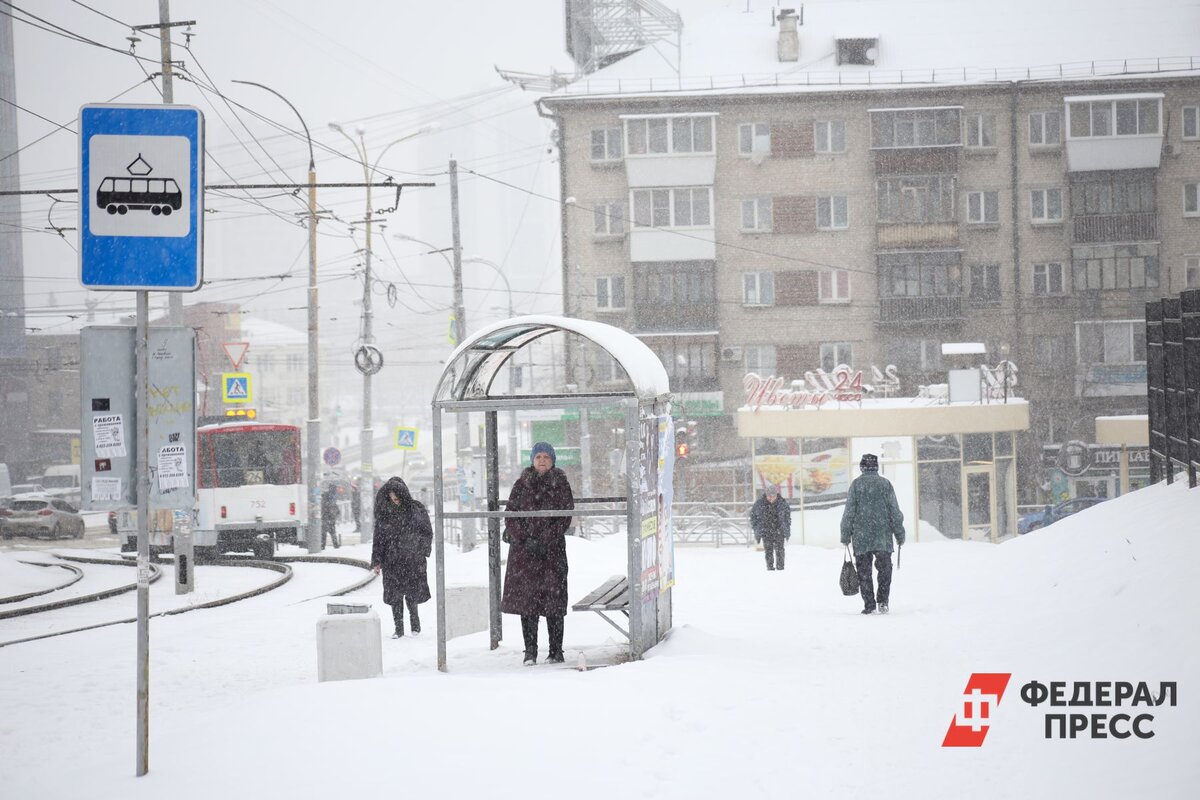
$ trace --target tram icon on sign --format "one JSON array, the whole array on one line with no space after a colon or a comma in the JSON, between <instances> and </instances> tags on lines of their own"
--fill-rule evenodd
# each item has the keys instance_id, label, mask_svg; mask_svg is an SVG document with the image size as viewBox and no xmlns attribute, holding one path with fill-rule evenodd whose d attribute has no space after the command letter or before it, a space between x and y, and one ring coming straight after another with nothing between
<instances>
[{"instance_id":1,"label":"tram icon on sign","mask_svg":"<svg viewBox=\"0 0 1200 800\"><path fill-rule=\"evenodd\" d=\"M149 178L154 169L140 154L125 168L130 177L104 177L96 191L96 204L110 215L124 215L130 210L149 210L153 216L168 216L182 208L183 194L177 182L170 178Z\"/></svg>"}]
</instances>

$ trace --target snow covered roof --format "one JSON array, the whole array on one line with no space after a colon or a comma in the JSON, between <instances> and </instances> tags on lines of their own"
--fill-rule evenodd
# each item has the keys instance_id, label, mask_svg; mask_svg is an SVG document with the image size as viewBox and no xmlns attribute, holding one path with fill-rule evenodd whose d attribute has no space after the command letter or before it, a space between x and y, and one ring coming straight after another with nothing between
<instances>
[{"instance_id":1,"label":"snow covered roof","mask_svg":"<svg viewBox=\"0 0 1200 800\"><path fill-rule=\"evenodd\" d=\"M265 346L287 346L294 345L305 346L307 342L306 334L284 325L257 317L242 315L239 323L240 335L250 343L250 353Z\"/></svg>"},{"instance_id":2,"label":"snow covered roof","mask_svg":"<svg viewBox=\"0 0 1200 800\"><path fill-rule=\"evenodd\" d=\"M986 354L987 350L985 343L973 342L953 342L941 344L941 351L943 355L957 355Z\"/></svg>"},{"instance_id":3,"label":"snow covered roof","mask_svg":"<svg viewBox=\"0 0 1200 800\"><path fill-rule=\"evenodd\" d=\"M775 7L758 7L748 14L743 3L708 4L708 14L682 4L684 22L678 58L672 49L648 47L549 95L548 101L566 96L640 93L669 94L759 93L828 91L1023 80L1088 79L1099 76L1145 77L1145 72L1200 74L1196 32L1200 27L1200 5L1172 0L1145 0L1135 6L1115 0L926 0L916 3L887 0L807 0L799 28L799 61L780 62L777 55L779 27L770 23ZM851 31L865 31L878 38L873 65L837 64L837 41Z\"/></svg>"},{"instance_id":4,"label":"snow covered roof","mask_svg":"<svg viewBox=\"0 0 1200 800\"><path fill-rule=\"evenodd\" d=\"M439 383L435 401L488 398L491 384L498 371L516 351L542 336L561 331L581 336L602 347L617 361L627 374L633 386L634 394L639 400L650 400L669 394L669 379L661 361L647 345L628 332L600 322L550 315L530 315L505 320L483 328L458 346L450 356Z\"/></svg>"}]
</instances>

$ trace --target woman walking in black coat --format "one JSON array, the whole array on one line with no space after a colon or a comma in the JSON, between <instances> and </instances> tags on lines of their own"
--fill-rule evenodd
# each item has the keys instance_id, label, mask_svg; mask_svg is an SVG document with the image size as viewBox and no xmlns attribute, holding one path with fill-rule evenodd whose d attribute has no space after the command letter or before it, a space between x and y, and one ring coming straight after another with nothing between
<instances>
[{"instance_id":1,"label":"woman walking in black coat","mask_svg":"<svg viewBox=\"0 0 1200 800\"><path fill-rule=\"evenodd\" d=\"M520 615L525 648L524 665L536 664L537 652L538 616L546 616L549 636L548 663L564 662L563 646L564 622L567 609L567 581L568 569L565 535L571 524L571 515L559 517L510 518L506 520L505 539L509 546L502 602L502 612ZM570 510L574 508L572 489L565 474L555 466L556 453L550 444L541 441L532 447L532 466L525 469L514 484L506 507L506 511Z\"/></svg>"},{"instance_id":2,"label":"woman walking in black coat","mask_svg":"<svg viewBox=\"0 0 1200 800\"><path fill-rule=\"evenodd\" d=\"M417 605L429 600L431 596L427 579L426 560L430 554L433 535L428 513L424 505L413 499L404 481L398 477L391 477L377 493L374 506L374 537L371 563L375 573L383 572L384 602L392 607L395 629L393 639L404 636L403 608L407 601L412 632L416 635L421 631Z\"/></svg>"}]
</instances>

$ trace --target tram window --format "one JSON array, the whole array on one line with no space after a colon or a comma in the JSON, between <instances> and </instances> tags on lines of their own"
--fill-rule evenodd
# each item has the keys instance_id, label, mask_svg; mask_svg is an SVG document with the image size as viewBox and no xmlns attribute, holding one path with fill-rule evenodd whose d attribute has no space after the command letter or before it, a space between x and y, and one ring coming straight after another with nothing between
<instances>
[{"instance_id":1,"label":"tram window","mask_svg":"<svg viewBox=\"0 0 1200 800\"><path fill-rule=\"evenodd\" d=\"M132 190L137 193L146 193L148 181L145 179L132 179Z\"/></svg>"},{"instance_id":2,"label":"tram window","mask_svg":"<svg viewBox=\"0 0 1200 800\"><path fill-rule=\"evenodd\" d=\"M151 179L149 182L149 191L158 194L165 192L165 181L158 179Z\"/></svg>"},{"instance_id":3,"label":"tram window","mask_svg":"<svg viewBox=\"0 0 1200 800\"><path fill-rule=\"evenodd\" d=\"M175 180L171 179L166 180L167 187L167 191L175 193L180 193L179 187Z\"/></svg>"},{"instance_id":4,"label":"tram window","mask_svg":"<svg viewBox=\"0 0 1200 800\"><path fill-rule=\"evenodd\" d=\"M113 178L105 178L101 183L100 188L99 186L100 191L109 192L113 190Z\"/></svg>"},{"instance_id":5,"label":"tram window","mask_svg":"<svg viewBox=\"0 0 1200 800\"><path fill-rule=\"evenodd\" d=\"M114 180L114 191L119 192L129 192L131 183L130 179L118 178Z\"/></svg>"}]
</instances>

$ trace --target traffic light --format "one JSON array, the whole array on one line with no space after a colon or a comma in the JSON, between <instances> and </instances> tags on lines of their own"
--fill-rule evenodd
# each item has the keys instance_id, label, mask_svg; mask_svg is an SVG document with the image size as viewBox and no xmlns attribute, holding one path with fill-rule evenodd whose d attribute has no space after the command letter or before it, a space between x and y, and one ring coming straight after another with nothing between
<instances>
[{"instance_id":1,"label":"traffic light","mask_svg":"<svg viewBox=\"0 0 1200 800\"><path fill-rule=\"evenodd\" d=\"M676 451L677 457L681 459L687 458L690 450L689 444L685 441L677 442Z\"/></svg>"}]
</instances>

